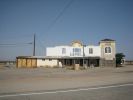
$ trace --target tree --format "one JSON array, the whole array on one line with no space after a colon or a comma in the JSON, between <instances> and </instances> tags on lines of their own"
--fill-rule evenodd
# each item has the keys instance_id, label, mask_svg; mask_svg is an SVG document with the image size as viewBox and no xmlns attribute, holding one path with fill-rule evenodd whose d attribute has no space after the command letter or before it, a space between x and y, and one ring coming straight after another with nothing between
<instances>
[{"instance_id":1,"label":"tree","mask_svg":"<svg viewBox=\"0 0 133 100\"><path fill-rule=\"evenodd\" d=\"M116 56L116 66L121 66L123 62L121 61L124 59L125 55L122 53L117 53Z\"/></svg>"}]
</instances>

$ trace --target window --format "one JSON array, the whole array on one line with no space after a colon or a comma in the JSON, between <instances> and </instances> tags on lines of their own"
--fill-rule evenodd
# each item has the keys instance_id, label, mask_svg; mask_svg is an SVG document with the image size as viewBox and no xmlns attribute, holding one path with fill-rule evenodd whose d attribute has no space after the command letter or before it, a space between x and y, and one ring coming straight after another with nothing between
<instances>
[{"instance_id":1,"label":"window","mask_svg":"<svg viewBox=\"0 0 133 100\"><path fill-rule=\"evenodd\" d=\"M52 59L49 59L49 61L52 61Z\"/></svg>"},{"instance_id":2,"label":"window","mask_svg":"<svg viewBox=\"0 0 133 100\"><path fill-rule=\"evenodd\" d=\"M111 47L105 47L105 53L111 53Z\"/></svg>"},{"instance_id":3,"label":"window","mask_svg":"<svg viewBox=\"0 0 133 100\"><path fill-rule=\"evenodd\" d=\"M45 59L42 59L42 61L45 61Z\"/></svg>"},{"instance_id":4,"label":"window","mask_svg":"<svg viewBox=\"0 0 133 100\"><path fill-rule=\"evenodd\" d=\"M93 48L89 48L89 54L93 54Z\"/></svg>"},{"instance_id":5,"label":"window","mask_svg":"<svg viewBox=\"0 0 133 100\"><path fill-rule=\"evenodd\" d=\"M66 54L66 48L62 48L62 54Z\"/></svg>"},{"instance_id":6,"label":"window","mask_svg":"<svg viewBox=\"0 0 133 100\"><path fill-rule=\"evenodd\" d=\"M73 48L73 55L76 56L80 56L81 54L81 49L79 48Z\"/></svg>"}]
</instances>

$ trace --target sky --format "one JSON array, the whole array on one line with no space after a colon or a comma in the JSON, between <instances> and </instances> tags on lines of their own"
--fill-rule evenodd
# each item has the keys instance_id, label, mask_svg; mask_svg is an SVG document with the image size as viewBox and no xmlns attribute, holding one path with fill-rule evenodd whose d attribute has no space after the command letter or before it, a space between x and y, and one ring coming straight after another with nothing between
<instances>
[{"instance_id":1,"label":"sky","mask_svg":"<svg viewBox=\"0 0 133 100\"><path fill-rule=\"evenodd\" d=\"M36 56L45 56L46 48L47 47L61 45L68 45L74 40L79 40L83 42L83 44L90 45L98 45L98 42L103 39L108 38L116 40L116 52L119 53L121 52L125 54L127 60L133 60L133 44L132 46L133 40L133 0L0 0L0 60L15 60L16 56L31 56L33 53L33 43L33 35L36 34Z\"/></svg>"}]
</instances>

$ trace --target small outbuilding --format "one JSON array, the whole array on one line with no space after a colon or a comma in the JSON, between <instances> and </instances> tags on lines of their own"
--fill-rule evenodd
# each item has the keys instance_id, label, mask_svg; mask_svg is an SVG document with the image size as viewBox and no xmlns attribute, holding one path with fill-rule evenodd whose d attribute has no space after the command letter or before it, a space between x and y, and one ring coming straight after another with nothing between
<instances>
[{"instance_id":1,"label":"small outbuilding","mask_svg":"<svg viewBox=\"0 0 133 100\"><path fill-rule=\"evenodd\" d=\"M41 56L43 57L39 56L19 56L17 57L16 58L16 67L19 68L30 68L45 67L58 67L56 66L61 67L62 67L61 63L59 62L57 57L52 58L54 57L47 57Z\"/></svg>"},{"instance_id":2,"label":"small outbuilding","mask_svg":"<svg viewBox=\"0 0 133 100\"><path fill-rule=\"evenodd\" d=\"M31 56L18 56L16 59L16 64L17 68L20 68L22 67L25 68L23 67L28 68L36 68L37 66L37 58L35 58Z\"/></svg>"}]
</instances>

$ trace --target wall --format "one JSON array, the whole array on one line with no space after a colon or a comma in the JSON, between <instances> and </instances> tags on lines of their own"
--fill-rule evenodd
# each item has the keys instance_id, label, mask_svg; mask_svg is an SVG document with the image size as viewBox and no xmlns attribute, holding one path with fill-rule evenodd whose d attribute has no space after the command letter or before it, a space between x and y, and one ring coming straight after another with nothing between
<instances>
[{"instance_id":1,"label":"wall","mask_svg":"<svg viewBox=\"0 0 133 100\"><path fill-rule=\"evenodd\" d=\"M115 67L116 65L116 61L115 56L116 50L115 46L116 48L115 43L115 41L100 41L101 55L100 64L101 68L103 66L111 67ZM111 49L111 53L105 53L105 49L106 47L110 47Z\"/></svg>"},{"instance_id":2,"label":"wall","mask_svg":"<svg viewBox=\"0 0 133 100\"><path fill-rule=\"evenodd\" d=\"M55 47L50 47L46 48L46 56L70 56L68 57L73 56L74 56L73 53L73 48L80 48L81 50L81 55L80 55L82 58L83 54L83 47L79 47L65 46L57 46ZM97 56L100 57L101 55L101 51L100 46L88 46L84 47L84 50L85 56L93 57ZM66 48L66 54L62 54L62 48ZM89 48L93 48L93 54L89 54Z\"/></svg>"},{"instance_id":3,"label":"wall","mask_svg":"<svg viewBox=\"0 0 133 100\"><path fill-rule=\"evenodd\" d=\"M58 46L54 47L47 47L46 50L46 56L68 56L70 55L71 48L67 46ZM66 48L66 54L64 54L62 55L62 48Z\"/></svg>"},{"instance_id":4,"label":"wall","mask_svg":"<svg viewBox=\"0 0 133 100\"><path fill-rule=\"evenodd\" d=\"M58 65L58 61L55 59L37 59L37 66L40 67L42 66L47 67L54 67Z\"/></svg>"},{"instance_id":5,"label":"wall","mask_svg":"<svg viewBox=\"0 0 133 100\"><path fill-rule=\"evenodd\" d=\"M37 65L38 67L43 66L44 66L44 62L46 62L42 59L37 59Z\"/></svg>"},{"instance_id":6,"label":"wall","mask_svg":"<svg viewBox=\"0 0 133 100\"><path fill-rule=\"evenodd\" d=\"M115 45L115 41L102 41L100 42L101 54L101 58L104 58L106 60L113 60L115 58L116 50ZM111 53L105 53L105 47L111 47Z\"/></svg>"},{"instance_id":7,"label":"wall","mask_svg":"<svg viewBox=\"0 0 133 100\"><path fill-rule=\"evenodd\" d=\"M84 48L85 56L94 57L96 56L101 57L101 50L100 46L87 46ZM91 54L89 54L89 48L92 48L93 49L93 53Z\"/></svg>"},{"instance_id":8,"label":"wall","mask_svg":"<svg viewBox=\"0 0 133 100\"><path fill-rule=\"evenodd\" d=\"M19 68L23 68L21 67L26 68L36 68L37 66L37 59L35 58L30 58L22 57L24 58L21 57L19 58L17 58L17 65L16 63L18 69Z\"/></svg>"}]
</instances>

